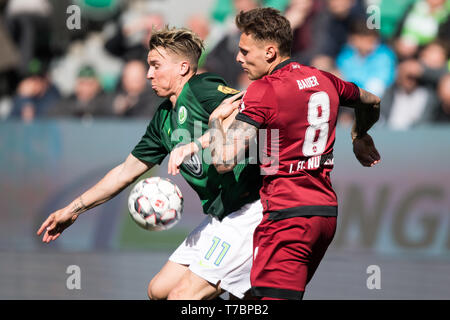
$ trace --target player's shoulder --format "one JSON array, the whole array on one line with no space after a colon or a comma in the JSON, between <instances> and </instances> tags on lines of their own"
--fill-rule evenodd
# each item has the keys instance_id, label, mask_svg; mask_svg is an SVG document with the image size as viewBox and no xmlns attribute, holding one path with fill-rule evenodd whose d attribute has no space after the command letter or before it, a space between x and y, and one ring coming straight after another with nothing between
<instances>
[{"instance_id":1,"label":"player's shoulder","mask_svg":"<svg viewBox=\"0 0 450 320\"><path fill-rule=\"evenodd\" d=\"M267 93L271 93L273 89L272 78L268 77L270 76L266 76L254 81L248 86L244 98L244 100L259 101L263 100Z\"/></svg>"},{"instance_id":2,"label":"player's shoulder","mask_svg":"<svg viewBox=\"0 0 450 320\"><path fill-rule=\"evenodd\" d=\"M170 113L172 108L172 104L170 100L167 98L168 99L164 99L159 105L156 111L153 116L152 121L153 122L160 122L164 120Z\"/></svg>"},{"instance_id":3,"label":"player's shoulder","mask_svg":"<svg viewBox=\"0 0 450 320\"><path fill-rule=\"evenodd\" d=\"M342 81L343 80L330 72L315 68L315 67L311 66L301 65L301 72L304 78L305 77L316 77L316 80L317 78L319 84L323 86L324 85L327 87L335 87L339 84L337 83Z\"/></svg>"},{"instance_id":4,"label":"player's shoulder","mask_svg":"<svg viewBox=\"0 0 450 320\"><path fill-rule=\"evenodd\" d=\"M300 67L296 70L301 74L307 76L326 76L327 73L328 75L328 72L321 70L313 66L299 64Z\"/></svg>"},{"instance_id":5,"label":"player's shoulder","mask_svg":"<svg viewBox=\"0 0 450 320\"><path fill-rule=\"evenodd\" d=\"M213 73L207 72L202 74L194 75L189 81L189 85L192 92L196 95L200 96L205 94L235 94L239 92L239 91L232 88L228 87L226 82L223 78Z\"/></svg>"},{"instance_id":6,"label":"player's shoulder","mask_svg":"<svg viewBox=\"0 0 450 320\"><path fill-rule=\"evenodd\" d=\"M172 105L171 101L167 98L160 103L155 114L163 113L168 112L172 109Z\"/></svg>"}]
</instances>

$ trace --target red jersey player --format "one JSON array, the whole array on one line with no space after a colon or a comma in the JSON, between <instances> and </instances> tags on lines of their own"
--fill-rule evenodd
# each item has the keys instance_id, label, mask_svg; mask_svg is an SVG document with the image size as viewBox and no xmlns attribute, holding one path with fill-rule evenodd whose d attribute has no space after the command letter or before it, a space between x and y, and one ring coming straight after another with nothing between
<instances>
[{"instance_id":1,"label":"red jersey player","mask_svg":"<svg viewBox=\"0 0 450 320\"><path fill-rule=\"evenodd\" d=\"M251 274L252 294L263 299L302 299L306 285L312 277L333 238L336 228L337 200L330 181L330 173L333 167L333 149L338 110L339 105L354 107L356 119L352 134L355 155L364 166L372 166L380 161L380 157L367 131L378 120L380 99L351 83L343 81L329 73L297 63L289 58L292 39L292 32L288 21L276 10L269 8L262 8L240 13L236 18L236 24L242 32L237 59L251 80L256 80L248 88L240 103L239 112L225 135L220 138L212 134L210 147L213 151L213 161L218 171L224 172L232 169L249 144L262 129L268 134L267 142L261 147L270 160L277 159L260 165L264 176L260 194L264 209L264 217L254 234L254 258ZM210 127L222 133L222 121L237 107L238 102L231 99L214 111L210 118Z\"/></svg>"}]
</instances>

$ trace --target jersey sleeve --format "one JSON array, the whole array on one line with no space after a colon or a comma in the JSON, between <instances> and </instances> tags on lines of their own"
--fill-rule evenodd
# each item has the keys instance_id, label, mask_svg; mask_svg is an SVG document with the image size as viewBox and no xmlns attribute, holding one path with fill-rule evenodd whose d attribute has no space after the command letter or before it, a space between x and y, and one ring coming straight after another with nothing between
<instances>
[{"instance_id":1,"label":"jersey sleeve","mask_svg":"<svg viewBox=\"0 0 450 320\"><path fill-rule=\"evenodd\" d=\"M134 148L131 153L135 157L140 160L149 163L160 164L168 153L162 142L160 132L163 130L161 126L160 116L157 112L150 122L147 128L145 133L139 142Z\"/></svg>"},{"instance_id":2,"label":"jersey sleeve","mask_svg":"<svg viewBox=\"0 0 450 320\"><path fill-rule=\"evenodd\" d=\"M275 113L276 107L275 93L273 91L272 87L269 83L262 81L261 82L255 81L248 87L247 91L241 101L239 112L236 116L236 119L242 121L246 122L258 128L258 129L268 123L273 117Z\"/></svg>"},{"instance_id":3,"label":"jersey sleeve","mask_svg":"<svg viewBox=\"0 0 450 320\"><path fill-rule=\"evenodd\" d=\"M357 101L359 99L360 95L359 89L357 85L351 82L348 82L341 79L328 72L324 71L319 71L332 82L338 93L341 105L345 105L349 103Z\"/></svg>"}]
</instances>

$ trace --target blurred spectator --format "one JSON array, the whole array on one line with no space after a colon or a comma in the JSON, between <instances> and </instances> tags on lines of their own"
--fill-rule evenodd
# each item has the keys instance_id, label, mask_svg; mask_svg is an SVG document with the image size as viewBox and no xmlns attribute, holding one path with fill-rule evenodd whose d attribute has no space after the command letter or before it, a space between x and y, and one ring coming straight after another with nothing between
<instances>
[{"instance_id":1,"label":"blurred spectator","mask_svg":"<svg viewBox=\"0 0 450 320\"><path fill-rule=\"evenodd\" d=\"M12 89L9 84L4 82L9 79L5 79L3 75L10 71L14 70L18 67L20 62L21 62L17 48L12 41L7 29L6 29L0 16L0 72L0 96L12 93Z\"/></svg>"},{"instance_id":2,"label":"blurred spectator","mask_svg":"<svg viewBox=\"0 0 450 320\"><path fill-rule=\"evenodd\" d=\"M204 66L204 70L215 73L223 77L229 86L236 87L238 86L239 78L242 71L241 66L237 63L236 58L238 51L238 47L240 35L237 31L236 33L230 34L223 38L207 56Z\"/></svg>"},{"instance_id":3,"label":"blurred spectator","mask_svg":"<svg viewBox=\"0 0 450 320\"><path fill-rule=\"evenodd\" d=\"M199 35L205 41L205 50L200 60L198 73L210 71L222 76L230 86L244 90L251 82L236 61L240 34L234 23L235 13L263 6L270 6L284 12L293 29L292 57L301 63L317 67L350 81L382 97L382 118L391 128L404 129L435 120L442 122L448 121L449 100L450 0L215 0L209 16L203 12L186 15L184 25ZM160 6L146 0L0 0L0 107L0 118L18 117L28 121L45 115L75 117L151 117L160 100L149 87L146 78L146 62L148 51L148 41L154 28L158 29L165 24L165 4ZM67 7L73 3L81 8L81 28L76 30L66 29ZM376 5L381 19L379 32L367 29L367 5ZM350 126L354 118L353 109L340 108L338 119L340 125ZM183 21L173 22L178 28ZM61 100L60 93L68 98ZM44 69L51 67L47 75ZM394 52L386 44L392 45Z\"/></svg>"},{"instance_id":4,"label":"blurred spectator","mask_svg":"<svg viewBox=\"0 0 450 320\"><path fill-rule=\"evenodd\" d=\"M116 116L127 117L138 117L151 119L157 108L162 101L162 99L158 97L148 85L146 78L146 66L139 60L134 60L127 63L124 67L121 82L121 87L113 99L111 113Z\"/></svg>"},{"instance_id":5,"label":"blurred spectator","mask_svg":"<svg viewBox=\"0 0 450 320\"><path fill-rule=\"evenodd\" d=\"M191 30L196 34L203 40L204 44L204 50L199 60L198 65L198 73L202 73L204 71L203 68L207 56L211 48L215 45L214 40L210 36L210 31L211 27L208 19L205 15L199 14L194 14L188 18L186 23L186 27Z\"/></svg>"},{"instance_id":6,"label":"blurred spectator","mask_svg":"<svg viewBox=\"0 0 450 320\"><path fill-rule=\"evenodd\" d=\"M112 37L107 40L105 44L105 47L108 52L116 56L120 57L126 61L131 60L138 59L145 62L147 60L148 50L148 43L151 36L152 28L159 29L164 26L164 18L161 14L155 13L143 13L130 9L122 14L118 28Z\"/></svg>"},{"instance_id":7,"label":"blurred spectator","mask_svg":"<svg viewBox=\"0 0 450 320\"><path fill-rule=\"evenodd\" d=\"M315 41L318 37L318 32L321 28L318 24L318 17L324 6L322 0L291 0L288 8L285 13L286 18L290 21L293 32L293 38L292 55L294 59L303 64L310 64L313 54L315 54L316 45Z\"/></svg>"},{"instance_id":8,"label":"blurred spectator","mask_svg":"<svg viewBox=\"0 0 450 320\"><path fill-rule=\"evenodd\" d=\"M439 104L435 89L429 86L423 85L419 80L419 75L420 69L417 69L417 61L413 60L408 60L401 63L398 67L397 78L395 84L388 89L382 99L381 110L381 118L386 121L386 124L393 129L402 130L408 129L417 125L431 122Z\"/></svg>"},{"instance_id":9,"label":"blurred spectator","mask_svg":"<svg viewBox=\"0 0 450 320\"><path fill-rule=\"evenodd\" d=\"M401 27L400 35L395 44L395 48L400 60L413 57L417 52L420 46L422 46L432 41L437 37L440 25L447 21L450 9L450 2L446 0L420 0L413 5L407 14L403 24Z\"/></svg>"},{"instance_id":10,"label":"blurred spectator","mask_svg":"<svg viewBox=\"0 0 450 320\"><path fill-rule=\"evenodd\" d=\"M223 38L209 53L205 61L204 70L215 73L223 77L230 87L239 88L242 82L241 76L243 73L242 68L236 60L236 58L239 48L240 33L234 25ZM258 1L254 0L235 0L233 1L236 12L244 11L244 12L258 7Z\"/></svg>"},{"instance_id":11,"label":"blurred spectator","mask_svg":"<svg viewBox=\"0 0 450 320\"><path fill-rule=\"evenodd\" d=\"M441 79L438 86L438 95L440 102L440 108L438 108L435 118L433 120L438 123L450 123L450 74L445 74Z\"/></svg>"},{"instance_id":12,"label":"blurred spectator","mask_svg":"<svg viewBox=\"0 0 450 320\"><path fill-rule=\"evenodd\" d=\"M419 60L410 59L400 64L398 68L398 74L396 84L388 90L382 100L382 117L386 120L388 125L395 129L406 129L419 124L430 123L437 119L445 119L445 106L446 96L443 91L446 87L445 83L441 86L440 82L443 77L448 73L446 62L448 58L447 52L440 41L433 41L423 48L418 54ZM439 112L439 105L438 95L441 101L442 108ZM437 89L439 83L440 89L437 96ZM410 102L406 97L409 97Z\"/></svg>"},{"instance_id":13,"label":"blurred spectator","mask_svg":"<svg viewBox=\"0 0 450 320\"><path fill-rule=\"evenodd\" d=\"M344 45L347 41L349 31L352 24L356 21L361 20L366 18L365 8L361 1L353 0L327 0L325 9L319 16L317 35L316 43L315 56L311 63L314 66L320 69L328 71L334 71L334 61Z\"/></svg>"},{"instance_id":14,"label":"blurred spectator","mask_svg":"<svg viewBox=\"0 0 450 320\"><path fill-rule=\"evenodd\" d=\"M123 65L123 60L119 57L114 57L105 50L104 36L98 32L91 32L82 40L73 41L64 55L57 59L53 60L51 75L54 82L65 96L73 94L76 84L79 71L82 66L87 65L95 66L97 77L104 91L109 92L113 92L117 86Z\"/></svg>"},{"instance_id":15,"label":"blurred spectator","mask_svg":"<svg viewBox=\"0 0 450 320\"><path fill-rule=\"evenodd\" d=\"M448 59L448 55L440 41L433 41L421 50L418 55L418 60L412 59L408 60L406 72L412 77L417 78L420 82L422 84L436 90L438 83L443 76L448 72L446 60Z\"/></svg>"},{"instance_id":16,"label":"blurred spectator","mask_svg":"<svg viewBox=\"0 0 450 320\"><path fill-rule=\"evenodd\" d=\"M446 49L447 52L450 52L450 17L448 17L446 21L440 25L437 38L443 45Z\"/></svg>"},{"instance_id":17,"label":"blurred spectator","mask_svg":"<svg viewBox=\"0 0 450 320\"><path fill-rule=\"evenodd\" d=\"M208 43L209 50L212 50L223 38L236 31L236 28L234 20L237 13L241 11L247 11L259 6L272 7L282 12L284 12L290 1L291 0L216 0L211 13L211 23L210 21L211 28Z\"/></svg>"},{"instance_id":18,"label":"blurred spectator","mask_svg":"<svg viewBox=\"0 0 450 320\"><path fill-rule=\"evenodd\" d=\"M234 15L242 10L245 11L249 10L249 7L244 7L250 2L245 0L216 0L211 15L212 21L220 23L225 23L230 16L234 19ZM282 12L284 12L290 1L288 0L255 0L253 5L260 5L264 7L272 7ZM240 10L235 9L239 8Z\"/></svg>"},{"instance_id":19,"label":"blurred spectator","mask_svg":"<svg viewBox=\"0 0 450 320\"><path fill-rule=\"evenodd\" d=\"M442 68L446 69L447 63L448 58L446 49L442 43L438 41L433 41L423 48L419 54L419 58L422 63L429 68L434 69L442 69Z\"/></svg>"},{"instance_id":20,"label":"blurred spectator","mask_svg":"<svg viewBox=\"0 0 450 320\"><path fill-rule=\"evenodd\" d=\"M336 64L344 79L353 82L364 89L369 91L379 96L382 96L386 88L393 83L395 70L396 60L394 52L387 46L380 42L378 31L374 29L368 29L365 20L355 22L352 26L347 45L346 44L337 58Z\"/></svg>"},{"instance_id":21,"label":"blurred spectator","mask_svg":"<svg viewBox=\"0 0 450 320\"><path fill-rule=\"evenodd\" d=\"M12 39L18 48L21 63L18 70L21 76L27 75L28 67L31 61L35 58L48 63L52 55L50 47L50 40L51 30L49 20L52 9L51 5L48 0L10 0L6 8L6 24Z\"/></svg>"},{"instance_id":22,"label":"blurred spectator","mask_svg":"<svg viewBox=\"0 0 450 320\"><path fill-rule=\"evenodd\" d=\"M18 66L20 61L18 51L11 39L7 30L4 25L3 20L0 15L0 48L3 48L0 51L0 119L6 119L10 114L12 107L12 101L11 97L13 94L19 80L15 71Z\"/></svg>"},{"instance_id":23,"label":"blurred spectator","mask_svg":"<svg viewBox=\"0 0 450 320\"><path fill-rule=\"evenodd\" d=\"M91 21L104 22L109 19L113 17L119 12L120 6L120 0L72 0L72 2L80 7L82 14L87 20ZM90 27L92 28L92 24Z\"/></svg>"},{"instance_id":24,"label":"blurred spectator","mask_svg":"<svg viewBox=\"0 0 450 320\"><path fill-rule=\"evenodd\" d=\"M100 82L94 69L90 66L83 66L80 70L76 81L75 94L58 102L54 107L49 110L48 115L51 117L74 117L88 119L99 116L105 116L110 114L106 97L103 93Z\"/></svg>"},{"instance_id":25,"label":"blurred spectator","mask_svg":"<svg viewBox=\"0 0 450 320\"><path fill-rule=\"evenodd\" d=\"M405 18L406 13L408 12L417 0L382 0L376 1L369 1L378 6L380 15L380 30L379 30L381 38L386 41L396 37L400 30L399 30Z\"/></svg>"},{"instance_id":26,"label":"blurred spectator","mask_svg":"<svg viewBox=\"0 0 450 320\"><path fill-rule=\"evenodd\" d=\"M19 117L25 122L30 122L37 118L45 116L46 112L50 108L60 99L60 95L58 89L50 82L45 65L41 61L34 59L29 64L29 73L18 85L16 94L13 99L13 105L11 115L11 117Z\"/></svg>"}]
</instances>

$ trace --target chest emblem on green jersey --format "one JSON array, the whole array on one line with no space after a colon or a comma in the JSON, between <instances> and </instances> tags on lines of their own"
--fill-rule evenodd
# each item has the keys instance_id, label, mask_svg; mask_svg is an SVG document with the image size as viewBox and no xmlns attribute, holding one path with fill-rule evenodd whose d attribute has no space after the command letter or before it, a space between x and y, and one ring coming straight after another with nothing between
<instances>
[{"instance_id":1,"label":"chest emblem on green jersey","mask_svg":"<svg viewBox=\"0 0 450 320\"><path fill-rule=\"evenodd\" d=\"M187 108L185 106L181 106L178 111L178 122L179 124L183 124L186 121L187 117Z\"/></svg>"}]
</instances>

